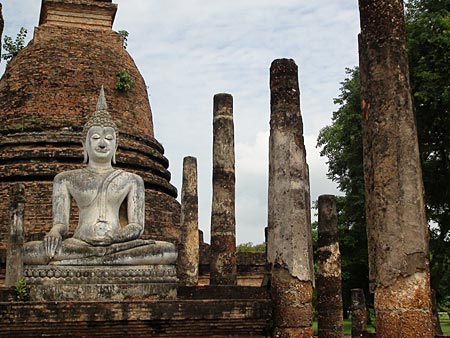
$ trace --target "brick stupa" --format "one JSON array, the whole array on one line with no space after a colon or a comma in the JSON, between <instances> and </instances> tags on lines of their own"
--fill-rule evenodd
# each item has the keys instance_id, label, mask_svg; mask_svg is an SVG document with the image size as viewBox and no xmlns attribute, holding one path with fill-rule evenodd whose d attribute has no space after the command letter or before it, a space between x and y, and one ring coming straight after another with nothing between
<instances>
[{"instance_id":1,"label":"brick stupa","mask_svg":"<svg viewBox=\"0 0 450 338\"><path fill-rule=\"evenodd\" d=\"M9 219L9 201L8 190L12 183L25 183L26 192L25 227L26 240L41 239L52 224L52 179L59 172L82 167L81 130L89 115L94 111L100 88L104 86L109 110L120 131L120 137L116 168L122 168L140 175L144 179L146 188L146 226L144 237L178 242L180 206L176 200L177 192L175 187L171 185L167 159L163 155L164 149L154 137L152 115L145 83L133 60L123 46L123 38L111 28L118 7L109 0L42 0L39 26L35 28L33 39L8 65L4 75L0 81L0 250L6 248ZM128 92L116 91L117 75L124 68L135 83ZM77 221L76 207L72 204L71 227L72 231Z\"/></svg>"}]
</instances>

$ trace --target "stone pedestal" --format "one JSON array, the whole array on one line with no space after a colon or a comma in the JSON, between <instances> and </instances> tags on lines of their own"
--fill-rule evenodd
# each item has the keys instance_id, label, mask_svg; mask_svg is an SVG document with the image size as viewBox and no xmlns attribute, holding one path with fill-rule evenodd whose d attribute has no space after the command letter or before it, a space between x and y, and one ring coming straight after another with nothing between
<instances>
[{"instance_id":1,"label":"stone pedestal","mask_svg":"<svg viewBox=\"0 0 450 338\"><path fill-rule=\"evenodd\" d=\"M178 285L178 280L176 274L176 269L174 265L121 266L66 266L44 265L25 265L24 270L24 277L27 284L30 288L30 298L34 301L65 301L69 300L80 301L116 301L137 299L141 300L152 299L171 299L176 297L176 289Z\"/></svg>"}]
</instances>

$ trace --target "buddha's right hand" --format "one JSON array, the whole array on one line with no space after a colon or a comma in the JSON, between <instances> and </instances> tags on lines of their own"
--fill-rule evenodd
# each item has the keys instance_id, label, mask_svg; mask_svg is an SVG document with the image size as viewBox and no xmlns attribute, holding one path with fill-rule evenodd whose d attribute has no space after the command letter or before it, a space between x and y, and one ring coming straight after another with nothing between
<instances>
[{"instance_id":1,"label":"buddha's right hand","mask_svg":"<svg viewBox=\"0 0 450 338\"><path fill-rule=\"evenodd\" d=\"M45 251L48 256L48 257L53 258L56 252L56 251L60 246L62 241L62 237L60 233L59 232L52 229L44 238L44 247Z\"/></svg>"}]
</instances>

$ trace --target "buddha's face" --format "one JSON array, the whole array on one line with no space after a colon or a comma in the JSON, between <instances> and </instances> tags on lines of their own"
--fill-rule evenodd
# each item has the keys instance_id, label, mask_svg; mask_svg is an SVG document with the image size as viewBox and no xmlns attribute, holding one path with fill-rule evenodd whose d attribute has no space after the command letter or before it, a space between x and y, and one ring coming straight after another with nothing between
<instances>
[{"instance_id":1,"label":"buddha's face","mask_svg":"<svg viewBox=\"0 0 450 338\"><path fill-rule=\"evenodd\" d=\"M98 163L110 163L115 153L116 149L116 137L114 129L110 127L92 126L88 131L86 139L85 149L90 161Z\"/></svg>"}]
</instances>

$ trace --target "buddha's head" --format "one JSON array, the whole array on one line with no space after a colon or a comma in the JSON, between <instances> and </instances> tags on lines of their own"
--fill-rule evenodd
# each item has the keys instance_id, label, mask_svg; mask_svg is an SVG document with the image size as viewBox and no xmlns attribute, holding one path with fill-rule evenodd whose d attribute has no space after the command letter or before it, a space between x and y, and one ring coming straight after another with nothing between
<instances>
[{"instance_id":1,"label":"buddha's head","mask_svg":"<svg viewBox=\"0 0 450 338\"><path fill-rule=\"evenodd\" d=\"M103 87L102 87L95 111L90 117L84 126L83 131L83 135L84 163L88 163L89 159L91 159L98 163L111 163L115 164L115 154L117 149L119 132L116 125L108 112Z\"/></svg>"}]
</instances>

